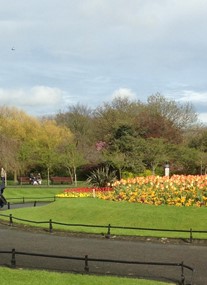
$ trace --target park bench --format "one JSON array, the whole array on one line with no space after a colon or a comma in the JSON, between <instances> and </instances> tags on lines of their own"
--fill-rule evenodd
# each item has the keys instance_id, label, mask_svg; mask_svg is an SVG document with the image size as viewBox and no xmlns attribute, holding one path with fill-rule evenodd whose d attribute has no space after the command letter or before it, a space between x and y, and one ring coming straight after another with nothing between
<instances>
[{"instance_id":1,"label":"park bench","mask_svg":"<svg viewBox=\"0 0 207 285\"><path fill-rule=\"evenodd\" d=\"M27 184L31 184L31 181L29 177L25 176L19 176L21 177L17 177L17 180L19 184L24 184L22 183Z\"/></svg>"},{"instance_id":2,"label":"park bench","mask_svg":"<svg viewBox=\"0 0 207 285\"><path fill-rule=\"evenodd\" d=\"M50 177L50 179L53 185L54 184L59 183L61 184L66 183L71 184L72 182L72 181L71 177L67 177L53 176L54 177Z\"/></svg>"}]
</instances>

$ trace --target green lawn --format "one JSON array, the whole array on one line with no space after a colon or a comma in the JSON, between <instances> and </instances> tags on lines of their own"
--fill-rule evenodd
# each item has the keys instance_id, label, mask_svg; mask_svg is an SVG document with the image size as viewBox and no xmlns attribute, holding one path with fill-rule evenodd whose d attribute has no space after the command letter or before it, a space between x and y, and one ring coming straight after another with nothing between
<instances>
[{"instance_id":1,"label":"green lawn","mask_svg":"<svg viewBox=\"0 0 207 285\"><path fill-rule=\"evenodd\" d=\"M1 281L1 285L26 285L30 284L35 285L57 285L89 285L87 284L94 285L166 285L170 283L166 283L155 281L149 281L140 279L109 277L93 276L76 274L62 273L50 272L46 271L30 270L26 270L10 269L1 267L0 269Z\"/></svg>"},{"instance_id":2,"label":"green lawn","mask_svg":"<svg viewBox=\"0 0 207 285\"><path fill-rule=\"evenodd\" d=\"M58 199L54 202L45 206L19 209L11 209L0 212L0 214L10 215L11 213L15 217L37 221L47 220L52 219L57 222L90 224L103 225L110 223L118 225L129 225L132 216L135 218L133 223L136 227L138 221L135 215L140 215L140 208L136 214L133 209L135 205L124 203L106 202L106 201L90 198ZM16 285L20 284L22 285L30 283L34 285L37 284L42 284L46 285L52 284L65 285L63 284L78 285L84 285L88 284L95 285L117 285L165 285L170 283L129 278L107 277L83 275L75 274L61 273L33 270L32 271L26 270L11 269L2 267L0 268L1 282L2 285ZM24 196L25 201L44 200L45 197L49 197L52 199L45 199L53 201L53 197L64 190L64 187L17 187L13 188L9 187L5 190L4 195L12 204L23 200ZM73 226L72 230L90 231L100 233L100 229L98 228L93 229L81 227L77 228ZM71 230L71 228L54 225L54 228L69 230ZM106 231L106 229L101 229L101 231ZM20 200L13 198L21 198Z\"/></svg>"},{"instance_id":3,"label":"green lawn","mask_svg":"<svg viewBox=\"0 0 207 285\"><path fill-rule=\"evenodd\" d=\"M96 198L58 198L55 202L45 206L39 207L16 209L12 209L0 212L7 215L11 214L15 217L35 221L48 221L51 219L55 222L74 224L101 225L106 227L109 223L113 226L121 226L160 229L171 229L190 230L191 227L194 230L207 230L206 226L207 218L207 208L164 206L160 206L136 204L125 202L116 202L100 200ZM51 188L34 188L16 189L9 188L5 190L5 195L7 199L15 197L37 198L44 197L52 197L57 193L61 193L64 189L59 187ZM178 233L153 231L129 230L111 228L111 235L140 235L162 237L168 237L189 238L189 233ZM80 226L78 227L69 227L54 224L52 228L58 229L89 232L94 233L107 233L107 228L93 228ZM207 234L197 234L193 233L193 238L207 238ZM48 228L47 224L40 225Z\"/></svg>"},{"instance_id":4,"label":"green lawn","mask_svg":"<svg viewBox=\"0 0 207 285\"><path fill-rule=\"evenodd\" d=\"M26 197L28 198L33 197L37 198L46 197L54 197L55 194L62 193L66 188L73 187L71 186L62 186L64 185L47 187L45 186L40 186L30 185L32 186L27 186L11 187L7 187L4 192L5 197L8 198L17 198Z\"/></svg>"}]
</instances>

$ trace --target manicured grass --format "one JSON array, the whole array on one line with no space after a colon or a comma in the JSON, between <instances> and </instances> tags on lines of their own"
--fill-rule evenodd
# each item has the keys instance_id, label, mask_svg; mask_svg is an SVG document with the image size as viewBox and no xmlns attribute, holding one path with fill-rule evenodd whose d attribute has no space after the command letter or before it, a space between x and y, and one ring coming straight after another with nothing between
<instances>
[{"instance_id":1,"label":"manicured grass","mask_svg":"<svg viewBox=\"0 0 207 285\"><path fill-rule=\"evenodd\" d=\"M137 204L126 202L117 202L107 201L91 198L58 198L55 202L45 206L39 207L16 209L12 209L0 212L6 214L11 214L15 217L35 221L48 221L51 219L55 222L60 222L68 224L77 224L98 225L105 226L105 228L97 228L79 226L77 227L70 227L53 224L54 229L81 231L95 233L106 233L108 223L112 226L120 226L146 228L161 229L186 230L207 230L206 225L206 220L207 208L165 206L160 206ZM189 233L168 232L133 230L115 229L111 227L111 235L138 235L162 237L166 237L189 238ZM27 197L38 196L40 197L53 196L57 193L61 193L63 190L58 188L50 189L45 188L45 190L36 188L32 191L28 189L21 190L9 189L5 191L6 199L15 195L20 197L23 196ZM207 238L207 234L198 234L194 233L193 238ZM42 224L40 225L48 228L48 224Z\"/></svg>"},{"instance_id":2,"label":"manicured grass","mask_svg":"<svg viewBox=\"0 0 207 285\"><path fill-rule=\"evenodd\" d=\"M166 283L155 281L150 281L138 279L125 278L111 277L105 277L84 275L63 273L49 272L45 271L29 270L20 270L16 269L0 268L1 281L1 285L26 285L30 284L35 285L57 285L89 285L87 284L94 285L166 285L170 283Z\"/></svg>"},{"instance_id":3,"label":"manicured grass","mask_svg":"<svg viewBox=\"0 0 207 285\"><path fill-rule=\"evenodd\" d=\"M34 198L49 197L54 197L56 194L61 193L63 192L65 188L69 188L66 186L62 186L64 185L58 186L48 187L44 186L40 186L30 185L32 186L27 186L11 187L7 187L4 192L4 196L8 199L13 198L23 198L21 197L31 198L36 197Z\"/></svg>"}]
</instances>

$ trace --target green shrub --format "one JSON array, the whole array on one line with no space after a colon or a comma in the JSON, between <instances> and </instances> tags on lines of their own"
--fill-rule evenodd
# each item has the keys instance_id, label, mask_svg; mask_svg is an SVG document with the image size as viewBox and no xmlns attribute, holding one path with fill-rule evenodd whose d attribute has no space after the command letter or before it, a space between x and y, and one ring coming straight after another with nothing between
<instances>
[{"instance_id":1,"label":"green shrub","mask_svg":"<svg viewBox=\"0 0 207 285\"><path fill-rule=\"evenodd\" d=\"M112 184L116 179L116 171L114 170L110 170L109 166L105 166L101 168L99 168L91 172L87 180L87 182L88 182L95 186L100 187L104 187L112 185Z\"/></svg>"}]
</instances>

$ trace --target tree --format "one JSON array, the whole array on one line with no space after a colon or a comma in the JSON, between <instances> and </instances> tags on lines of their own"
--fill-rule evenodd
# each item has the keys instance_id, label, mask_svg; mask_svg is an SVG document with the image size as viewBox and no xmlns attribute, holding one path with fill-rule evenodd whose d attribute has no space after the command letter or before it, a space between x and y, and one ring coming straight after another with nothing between
<instances>
[{"instance_id":1,"label":"tree","mask_svg":"<svg viewBox=\"0 0 207 285\"><path fill-rule=\"evenodd\" d=\"M200 167L200 152L194 148L190 148L186 146L182 145L177 145L179 146L173 146L173 148L171 150L171 167L174 173L190 174L198 174L198 170Z\"/></svg>"},{"instance_id":2,"label":"tree","mask_svg":"<svg viewBox=\"0 0 207 285\"><path fill-rule=\"evenodd\" d=\"M165 162L169 160L169 157L168 150L166 142L162 139L156 138L152 138L145 140L145 145L143 151L144 156L143 160L145 163L147 168L151 168L153 175L155 175L156 168L160 165L162 165L163 166Z\"/></svg>"},{"instance_id":3,"label":"tree","mask_svg":"<svg viewBox=\"0 0 207 285\"><path fill-rule=\"evenodd\" d=\"M198 122L198 119L197 114L194 109L192 104L188 103L181 104L177 102L174 100L169 100L165 98L165 97L158 93L157 94L150 96L147 101L148 102L148 106L151 110L151 112L159 113L162 116L169 120L173 125L179 129L184 130L188 128Z\"/></svg>"},{"instance_id":4,"label":"tree","mask_svg":"<svg viewBox=\"0 0 207 285\"><path fill-rule=\"evenodd\" d=\"M10 108L3 106L5 107L1 107L0 113L1 137L1 146L0 150L2 163L5 167L7 171L14 171L15 177L15 181L16 179L17 173L24 172L28 167L31 162L32 155L31 154L34 150L33 146L38 137L37 133L39 129L39 124L38 120L15 108Z\"/></svg>"},{"instance_id":5,"label":"tree","mask_svg":"<svg viewBox=\"0 0 207 285\"><path fill-rule=\"evenodd\" d=\"M37 154L36 152L37 158L37 160L42 164L46 166L47 170L47 178L48 184L49 186L49 181L50 173L51 169L58 165L60 163L60 159L59 150L60 146L65 139L66 138L68 138L68 144L70 137L72 140L72 135L70 131L65 127L63 127L57 126L56 122L51 120L47 120L42 122L42 130L41 135L39 138L39 149Z\"/></svg>"},{"instance_id":6,"label":"tree","mask_svg":"<svg viewBox=\"0 0 207 285\"><path fill-rule=\"evenodd\" d=\"M74 138L74 145L75 143L77 149L83 156L85 160L89 160L89 161L94 159L93 152L94 154L94 145L96 141L95 138L96 135L94 131L93 121L92 110L86 106L79 104L78 104L74 106L68 106L68 109L65 113L61 112L55 116L55 121L56 121L58 125L67 127L73 134Z\"/></svg>"},{"instance_id":7,"label":"tree","mask_svg":"<svg viewBox=\"0 0 207 285\"><path fill-rule=\"evenodd\" d=\"M142 108L142 104L138 101L131 101L128 97L120 98L122 97L117 97L112 100L111 104L106 102L102 104L104 106L99 106L94 112L94 122L95 127L96 139L108 142L112 139L114 134L119 127L125 125L132 127L134 126L135 118L139 113L141 108Z\"/></svg>"},{"instance_id":8,"label":"tree","mask_svg":"<svg viewBox=\"0 0 207 285\"><path fill-rule=\"evenodd\" d=\"M188 143L188 147L189 145L190 149L196 149L199 153L198 158L199 156L200 166L200 174L206 173L207 165L207 132L206 128L200 128L199 132L197 132L195 136L191 138L191 139Z\"/></svg>"},{"instance_id":9,"label":"tree","mask_svg":"<svg viewBox=\"0 0 207 285\"><path fill-rule=\"evenodd\" d=\"M71 140L70 142L67 138L66 136L59 147L60 156L60 160L61 164L62 165L66 167L75 185L77 185L77 168L87 162L84 160L83 154L79 151L75 142Z\"/></svg>"},{"instance_id":10,"label":"tree","mask_svg":"<svg viewBox=\"0 0 207 285\"><path fill-rule=\"evenodd\" d=\"M151 168L155 173L162 162L169 159L171 164L185 172L195 172L205 173L207 148L206 129L197 125L197 117L191 104L181 104L157 94L149 97L146 103L126 98L117 97L110 102L106 102L93 110L80 104L69 106L65 113L61 112L53 117L39 120L15 108L0 107L0 148L1 162L6 170L18 174L27 172L33 168L47 169L48 183L50 173L56 169L66 168L75 181L77 180L76 174L77 168L83 164L89 164L93 167L98 164L102 165L108 162L115 169L119 171L119 177L124 170L135 173L143 172L146 168ZM101 146L101 142L106 146L98 152L97 146Z\"/></svg>"},{"instance_id":11,"label":"tree","mask_svg":"<svg viewBox=\"0 0 207 285\"><path fill-rule=\"evenodd\" d=\"M160 138L164 139L170 143L174 143L177 144L182 142L182 131L176 126L167 118L165 117L157 111L153 111L147 106L145 106L138 116L136 118L136 130L138 134L142 137L146 139L151 138Z\"/></svg>"},{"instance_id":12,"label":"tree","mask_svg":"<svg viewBox=\"0 0 207 285\"><path fill-rule=\"evenodd\" d=\"M119 174L119 179L123 178L122 177L122 169L123 171L126 167L126 157L125 153L122 152L118 150L116 151L111 151L111 152L106 149L103 152L103 156L105 163L106 163L113 167L113 169L117 169Z\"/></svg>"},{"instance_id":13,"label":"tree","mask_svg":"<svg viewBox=\"0 0 207 285\"><path fill-rule=\"evenodd\" d=\"M142 155L143 148L141 147L143 144L143 139L136 136L136 133L131 126L125 124L120 126L116 129L115 129L113 134L111 134L111 140L106 147L103 152L103 158L109 162L112 166L117 168L119 172L119 177L121 178L123 170L127 171L131 171L137 173L144 170L144 165L142 161L143 153Z\"/></svg>"}]
</instances>

